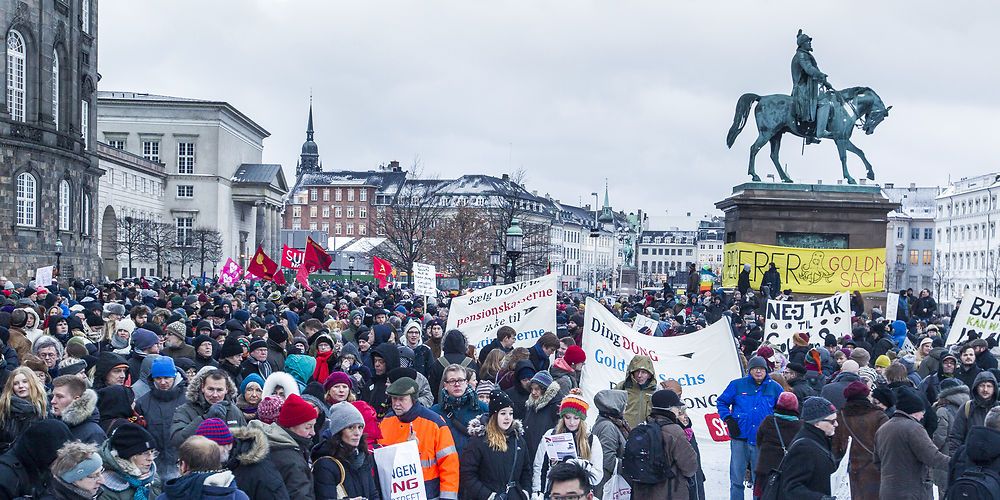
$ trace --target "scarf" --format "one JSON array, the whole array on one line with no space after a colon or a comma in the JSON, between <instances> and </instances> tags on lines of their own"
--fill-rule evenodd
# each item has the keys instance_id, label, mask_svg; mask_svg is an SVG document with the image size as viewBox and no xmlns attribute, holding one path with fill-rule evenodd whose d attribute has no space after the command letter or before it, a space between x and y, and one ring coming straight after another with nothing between
<instances>
[{"instance_id":1,"label":"scarf","mask_svg":"<svg viewBox=\"0 0 1000 500\"><path fill-rule=\"evenodd\" d=\"M149 473L143 478L137 478L127 474L123 474L122 477L126 480L130 487L135 488L135 492L133 495L133 500L149 500L149 484L152 483L155 478L155 469L151 469Z\"/></svg>"},{"instance_id":2,"label":"scarf","mask_svg":"<svg viewBox=\"0 0 1000 500\"><path fill-rule=\"evenodd\" d=\"M125 348L129 346L129 339L123 339L117 335L117 332L113 332L111 338L111 344L114 349L121 349Z\"/></svg>"},{"instance_id":3,"label":"scarf","mask_svg":"<svg viewBox=\"0 0 1000 500\"><path fill-rule=\"evenodd\" d=\"M630 429L627 423L622 416L620 412L611 412L599 411L599 416L603 417L616 426L623 436L629 436Z\"/></svg>"},{"instance_id":4,"label":"scarf","mask_svg":"<svg viewBox=\"0 0 1000 500\"><path fill-rule=\"evenodd\" d=\"M258 361L252 357L247 358L250 362L258 367L259 374L266 380L272 373L272 369L268 361Z\"/></svg>"},{"instance_id":5,"label":"scarf","mask_svg":"<svg viewBox=\"0 0 1000 500\"><path fill-rule=\"evenodd\" d=\"M317 353L315 357L316 359L316 366L313 373L313 380L323 383L328 377L330 373L328 362L329 358L335 354L332 350L324 353Z\"/></svg>"}]
</instances>

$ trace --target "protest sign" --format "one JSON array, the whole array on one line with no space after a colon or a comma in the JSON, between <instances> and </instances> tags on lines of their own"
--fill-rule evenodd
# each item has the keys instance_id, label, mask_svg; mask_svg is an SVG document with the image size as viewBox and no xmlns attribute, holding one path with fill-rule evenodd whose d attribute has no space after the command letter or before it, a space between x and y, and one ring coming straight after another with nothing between
<instances>
[{"instance_id":1,"label":"protest sign","mask_svg":"<svg viewBox=\"0 0 1000 500\"><path fill-rule=\"evenodd\" d=\"M496 330L504 325L511 326L515 331L515 347L531 347L544 332L556 332L556 288L558 275L549 274L535 279L509 284L486 287L452 299L447 322L447 330L458 329L464 333L470 345L475 345L478 350L496 338Z\"/></svg>"},{"instance_id":2,"label":"protest sign","mask_svg":"<svg viewBox=\"0 0 1000 500\"><path fill-rule=\"evenodd\" d=\"M436 274L435 266L429 264L417 263L413 263L413 276L414 290L417 295L424 296L432 296L436 295L436 282L435 278Z\"/></svg>"},{"instance_id":3,"label":"protest sign","mask_svg":"<svg viewBox=\"0 0 1000 500\"><path fill-rule=\"evenodd\" d=\"M965 343L972 337L977 337L987 339L996 339L1000 333L1000 298L979 294L967 289L950 329L946 345L951 345Z\"/></svg>"},{"instance_id":4,"label":"protest sign","mask_svg":"<svg viewBox=\"0 0 1000 500\"><path fill-rule=\"evenodd\" d=\"M576 451L576 446L573 434L569 433L561 433L559 434L554 434L544 437L544 443L547 455L550 460L561 461L568 458L577 458Z\"/></svg>"},{"instance_id":5,"label":"protest sign","mask_svg":"<svg viewBox=\"0 0 1000 500\"><path fill-rule=\"evenodd\" d=\"M857 290L864 293L885 291L885 248L857 249L823 249L786 247L745 243L728 243L724 245L723 270L723 287L735 288L744 264L751 264L750 279L753 290L759 290L764 273L772 262L776 265L780 277L782 289L790 289L795 293L826 294Z\"/></svg>"},{"instance_id":6,"label":"protest sign","mask_svg":"<svg viewBox=\"0 0 1000 500\"><path fill-rule=\"evenodd\" d=\"M694 333L672 337L652 337L636 332L593 299L587 298L585 310L585 320L582 347L587 356L581 378L581 388L587 400L592 401L598 391L615 387L629 376L627 370L632 358L638 355L648 356L652 361L656 383L675 379L683 388L682 401L687 405L687 412L695 431L703 439L725 441L729 440L725 424L719 419L715 401L731 381L742 376L736 343L727 317ZM591 412L590 419L596 419L596 412Z\"/></svg>"},{"instance_id":7,"label":"protest sign","mask_svg":"<svg viewBox=\"0 0 1000 500\"><path fill-rule=\"evenodd\" d=\"M51 285L53 280L52 279L53 274L54 266L44 266L36 269L35 280L35 285L39 287L46 287Z\"/></svg>"},{"instance_id":8,"label":"protest sign","mask_svg":"<svg viewBox=\"0 0 1000 500\"><path fill-rule=\"evenodd\" d=\"M899 300L899 293L888 292L886 300L886 309L885 318L891 321L896 320L898 310Z\"/></svg>"},{"instance_id":9,"label":"protest sign","mask_svg":"<svg viewBox=\"0 0 1000 500\"><path fill-rule=\"evenodd\" d=\"M406 441L401 443L375 449L374 454L382 496L386 500L427 500L418 446L416 441Z\"/></svg>"},{"instance_id":10,"label":"protest sign","mask_svg":"<svg viewBox=\"0 0 1000 500\"><path fill-rule=\"evenodd\" d=\"M633 329L638 332L641 332L644 327L648 327L649 329L648 335L655 333L659 325L659 322L653 319L643 315L637 314L633 322Z\"/></svg>"},{"instance_id":11,"label":"protest sign","mask_svg":"<svg viewBox=\"0 0 1000 500\"><path fill-rule=\"evenodd\" d=\"M804 332L809 334L809 343L815 347L823 347L825 336L832 334L838 338L851 333L851 310L849 306L849 296L845 294L838 294L833 296L812 301L767 301L764 324L764 342L769 343L783 353L787 353L793 346L792 337L795 333Z\"/></svg>"},{"instance_id":12,"label":"protest sign","mask_svg":"<svg viewBox=\"0 0 1000 500\"><path fill-rule=\"evenodd\" d=\"M242 269L230 256L220 271L220 281L227 286L232 286L239 279Z\"/></svg>"}]
</instances>

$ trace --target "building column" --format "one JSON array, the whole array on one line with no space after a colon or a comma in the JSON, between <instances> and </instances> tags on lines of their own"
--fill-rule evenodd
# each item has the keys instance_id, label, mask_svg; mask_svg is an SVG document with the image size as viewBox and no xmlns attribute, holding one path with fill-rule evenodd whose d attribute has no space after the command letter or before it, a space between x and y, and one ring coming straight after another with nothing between
<instances>
[{"instance_id":1,"label":"building column","mask_svg":"<svg viewBox=\"0 0 1000 500\"><path fill-rule=\"evenodd\" d=\"M266 223L266 206L258 202L254 204L254 214L255 226L253 243L256 251L256 246L264 246L264 239Z\"/></svg>"},{"instance_id":2,"label":"building column","mask_svg":"<svg viewBox=\"0 0 1000 500\"><path fill-rule=\"evenodd\" d=\"M276 206L272 205L270 208L271 220L270 233L270 240L274 252L280 252L281 247L280 242L280 235L279 231L280 227L280 217Z\"/></svg>"}]
</instances>

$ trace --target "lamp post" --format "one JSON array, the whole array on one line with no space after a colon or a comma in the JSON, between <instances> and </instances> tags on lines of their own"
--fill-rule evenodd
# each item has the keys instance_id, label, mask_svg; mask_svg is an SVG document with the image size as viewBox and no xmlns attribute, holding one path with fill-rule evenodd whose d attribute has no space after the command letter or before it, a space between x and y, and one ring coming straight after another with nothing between
<instances>
[{"instance_id":1,"label":"lamp post","mask_svg":"<svg viewBox=\"0 0 1000 500\"><path fill-rule=\"evenodd\" d=\"M489 255L489 260L492 271L491 278L493 286L497 284L497 273L500 266L502 262L501 259L502 258L501 254L497 248L494 248Z\"/></svg>"},{"instance_id":2,"label":"lamp post","mask_svg":"<svg viewBox=\"0 0 1000 500\"><path fill-rule=\"evenodd\" d=\"M353 274L355 262L355 258L354 256L350 256L348 260L349 262L349 281L353 281Z\"/></svg>"},{"instance_id":3,"label":"lamp post","mask_svg":"<svg viewBox=\"0 0 1000 500\"><path fill-rule=\"evenodd\" d=\"M594 239L594 252L591 264L592 266L592 275L594 291L594 296L596 299L598 295L597 272L597 251L599 235L598 218L599 214L598 203L598 195L597 191L592 193L595 199L594 212L595 216L594 221L594 225L590 233L590 237Z\"/></svg>"},{"instance_id":4,"label":"lamp post","mask_svg":"<svg viewBox=\"0 0 1000 500\"><path fill-rule=\"evenodd\" d=\"M55 253L57 261L56 264L56 270L55 275L58 276L61 270L61 257L63 250L64 246L60 238L55 243Z\"/></svg>"},{"instance_id":5,"label":"lamp post","mask_svg":"<svg viewBox=\"0 0 1000 500\"><path fill-rule=\"evenodd\" d=\"M517 275L516 262L522 252L523 246L523 231L520 227L518 218L514 218L505 235L505 248L507 256L510 262L509 272L507 278L506 283L515 283Z\"/></svg>"}]
</instances>

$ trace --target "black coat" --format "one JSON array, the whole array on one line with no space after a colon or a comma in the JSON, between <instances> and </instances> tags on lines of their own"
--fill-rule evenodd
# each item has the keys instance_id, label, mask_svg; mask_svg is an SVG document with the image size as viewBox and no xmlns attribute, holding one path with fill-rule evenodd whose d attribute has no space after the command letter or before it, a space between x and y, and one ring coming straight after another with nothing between
<instances>
[{"instance_id":1,"label":"black coat","mask_svg":"<svg viewBox=\"0 0 1000 500\"><path fill-rule=\"evenodd\" d=\"M758 450L758 460L754 466L754 470L759 479L765 480L771 471L777 469L785 455L785 452L794 440L803 425L800 420L790 420L783 418L777 418L773 415L767 415L758 428L756 438Z\"/></svg>"},{"instance_id":2,"label":"black coat","mask_svg":"<svg viewBox=\"0 0 1000 500\"><path fill-rule=\"evenodd\" d=\"M526 403L530 395L529 391L524 389L520 381L515 381L515 385L505 392L510 398L513 405L514 414L514 418L518 420L524 420L526 413Z\"/></svg>"},{"instance_id":3,"label":"black coat","mask_svg":"<svg viewBox=\"0 0 1000 500\"><path fill-rule=\"evenodd\" d=\"M289 494L282 478L270 456L270 447L267 439L261 430L249 427L235 427L231 429L234 439L234 443L226 467L234 474L237 487L252 499L263 498L279 500L289 500Z\"/></svg>"},{"instance_id":4,"label":"black coat","mask_svg":"<svg viewBox=\"0 0 1000 500\"><path fill-rule=\"evenodd\" d=\"M558 383L553 382L538 400L528 400L526 407L526 413L523 422L525 429L524 437L528 447L529 452L528 456L533 458L545 432L555 427L559 419L558 412L560 401L556 400L556 396L560 391Z\"/></svg>"},{"instance_id":5,"label":"black coat","mask_svg":"<svg viewBox=\"0 0 1000 500\"><path fill-rule=\"evenodd\" d=\"M831 494L830 478L837 469L838 463L834 458L831 451L831 442L820 429L810 424L803 424L792 445L790 445L782 466L782 498L790 498L806 500L819 500Z\"/></svg>"},{"instance_id":6,"label":"black coat","mask_svg":"<svg viewBox=\"0 0 1000 500\"><path fill-rule=\"evenodd\" d=\"M442 387L441 382L446 365L455 364L459 364L464 366L477 372L479 371L479 364L473 359L466 356L467 343L463 335L457 334L448 334L444 339L442 346L442 356L447 364L442 364L441 358L432 361L427 377L431 390L434 394L436 403L440 401L440 391Z\"/></svg>"},{"instance_id":7,"label":"black coat","mask_svg":"<svg viewBox=\"0 0 1000 500\"><path fill-rule=\"evenodd\" d=\"M313 469L313 476L316 500L334 500L338 498L336 486L342 482L349 498L361 497L370 500L376 500L380 498L375 472L375 464L373 454L367 453L362 455L355 452L353 460L339 460L339 467L331 455L333 451L328 438L321 443L312 451ZM342 478L341 467L344 473Z\"/></svg>"},{"instance_id":8,"label":"black coat","mask_svg":"<svg viewBox=\"0 0 1000 500\"><path fill-rule=\"evenodd\" d=\"M528 500L526 493L531 490L532 461L528 453L521 423L516 419L507 435L507 449L504 453L489 447L485 434L486 423L481 419L477 419L469 424L469 430L472 435L461 455L460 482L460 490L464 500L485 500L495 493L507 493L507 498L514 500ZM507 491L508 480L516 484L511 491Z\"/></svg>"},{"instance_id":9,"label":"black coat","mask_svg":"<svg viewBox=\"0 0 1000 500\"><path fill-rule=\"evenodd\" d=\"M749 289L750 291L751 285L750 278L749 274L750 274L749 270L742 270L739 274L738 278L737 289L744 297Z\"/></svg>"},{"instance_id":10,"label":"black coat","mask_svg":"<svg viewBox=\"0 0 1000 500\"><path fill-rule=\"evenodd\" d=\"M967 443L959 448L950 461L949 470L949 483L953 482L959 476L968 469L975 467L986 467L1000 474L1000 431L981 426L971 428Z\"/></svg>"}]
</instances>

